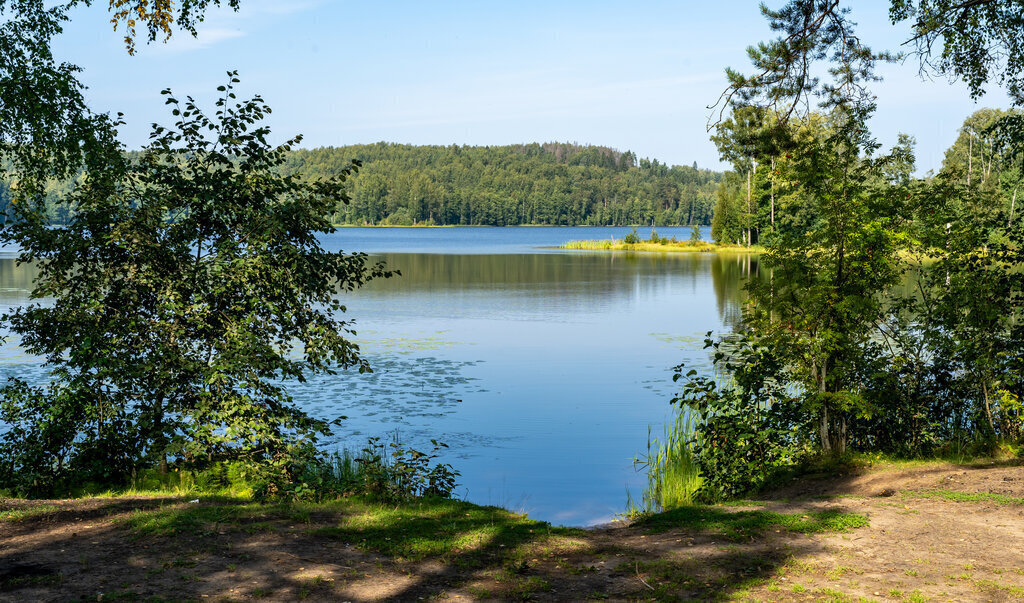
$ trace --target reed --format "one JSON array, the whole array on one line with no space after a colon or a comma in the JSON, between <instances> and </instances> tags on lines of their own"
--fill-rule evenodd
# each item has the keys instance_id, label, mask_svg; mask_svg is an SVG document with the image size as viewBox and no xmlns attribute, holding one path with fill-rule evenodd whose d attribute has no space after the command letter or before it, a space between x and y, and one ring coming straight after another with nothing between
<instances>
[{"instance_id":1,"label":"reed","mask_svg":"<svg viewBox=\"0 0 1024 603\"><path fill-rule=\"evenodd\" d=\"M666 426L663 438L652 437L649 430L646 456L636 457L633 462L636 467L646 469L647 483L639 502L628 495L627 516L637 516L660 512L694 504L696 494L704 482L693 457L692 447L696 423L699 419L692 410L676 407L674 422Z\"/></svg>"}]
</instances>

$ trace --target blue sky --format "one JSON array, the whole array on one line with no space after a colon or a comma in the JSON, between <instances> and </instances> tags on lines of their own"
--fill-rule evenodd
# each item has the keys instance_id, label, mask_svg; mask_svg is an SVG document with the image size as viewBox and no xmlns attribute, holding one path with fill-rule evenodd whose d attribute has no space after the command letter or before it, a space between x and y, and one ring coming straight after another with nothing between
<instances>
[{"instance_id":1,"label":"blue sky","mask_svg":"<svg viewBox=\"0 0 1024 603\"><path fill-rule=\"evenodd\" d=\"M242 0L241 11L211 10L196 39L179 32L169 43L144 46L131 58L110 26L105 1L79 10L54 49L59 58L80 65L93 109L125 113L122 139L131 149L144 145L152 122L171 122L159 92L170 86L179 96L192 95L209 106L228 69L240 71L242 94L261 94L275 110L269 122L279 140L301 133L307 148L384 141L407 143L495 145L523 142L569 141L610 146L670 163L724 168L705 130L709 109L725 86L725 66L747 70L746 46L771 37L754 1L685 2L523 1L514 3L472 2L350 2L343 0ZM890 145L901 131L917 138L919 172L938 168L964 117L981 106L1008 107L1006 96L997 88L975 105L962 84L921 79L915 62L882 68L886 81L875 85L879 108L872 125L881 143ZM875 48L895 48L907 37L907 28L887 23L887 0L857 0L854 15L863 38Z\"/></svg>"}]
</instances>

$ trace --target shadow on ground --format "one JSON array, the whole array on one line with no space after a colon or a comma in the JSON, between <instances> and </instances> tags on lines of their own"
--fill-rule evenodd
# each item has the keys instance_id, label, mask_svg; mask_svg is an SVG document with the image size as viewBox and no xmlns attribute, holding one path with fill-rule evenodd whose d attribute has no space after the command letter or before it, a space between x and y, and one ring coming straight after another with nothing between
<instances>
[{"instance_id":1,"label":"shadow on ground","mask_svg":"<svg viewBox=\"0 0 1024 603\"><path fill-rule=\"evenodd\" d=\"M427 597L525 599L649 598L666 599L709 599L740 591L776 573L779 568L820 547L802 534L835 528L835 521L848 521L840 510L826 510L801 517L765 511L706 508L670 513L636 525L596 530L557 528L497 509L444 500L390 506L352 499L317 505L258 505L236 500L206 500L196 503L170 498L0 502L0 600L184 600L209 596L233 599L264 598L283 599L414 600Z\"/></svg>"}]
</instances>

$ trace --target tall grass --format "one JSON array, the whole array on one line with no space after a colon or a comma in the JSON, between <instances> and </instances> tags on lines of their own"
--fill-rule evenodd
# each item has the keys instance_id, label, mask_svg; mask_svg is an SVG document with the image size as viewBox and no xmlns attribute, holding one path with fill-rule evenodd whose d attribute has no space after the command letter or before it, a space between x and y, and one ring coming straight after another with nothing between
<instances>
[{"instance_id":1,"label":"tall grass","mask_svg":"<svg viewBox=\"0 0 1024 603\"><path fill-rule=\"evenodd\" d=\"M760 246L746 247L713 243L701 241L679 241L662 238L656 241L640 241L632 243L621 240L573 240L560 245L561 249L590 250L639 251L666 252L731 253L759 253L763 250Z\"/></svg>"},{"instance_id":2,"label":"tall grass","mask_svg":"<svg viewBox=\"0 0 1024 603\"><path fill-rule=\"evenodd\" d=\"M219 496L235 498L252 499L258 484L250 467L243 462L219 463L202 470L177 470L163 474L155 469L142 470L126 487L94 490L84 489L75 493L81 495L118 496L129 495ZM374 460L366 449L354 454L347 447L327 455L309 460L299 471L305 480L314 481L324 489L334 492L358 491L365 480L365 464Z\"/></svg>"},{"instance_id":3,"label":"tall grass","mask_svg":"<svg viewBox=\"0 0 1024 603\"><path fill-rule=\"evenodd\" d=\"M615 246L623 244L621 242L613 240L575 240L569 241L562 245L561 247L565 249L598 250L612 250Z\"/></svg>"},{"instance_id":4,"label":"tall grass","mask_svg":"<svg viewBox=\"0 0 1024 603\"><path fill-rule=\"evenodd\" d=\"M659 512L694 504L696 492L701 488L703 480L693 458L692 445L695 425L699 419L694 412L684 407L676 407L674 421L666 426L663 438L652 437L649 432L646 456L634 458L634 466L646 468L647 484L641 496L641 501L636 501L628 492L627 515L632 516Z\"/></svg>"}]
</instances>

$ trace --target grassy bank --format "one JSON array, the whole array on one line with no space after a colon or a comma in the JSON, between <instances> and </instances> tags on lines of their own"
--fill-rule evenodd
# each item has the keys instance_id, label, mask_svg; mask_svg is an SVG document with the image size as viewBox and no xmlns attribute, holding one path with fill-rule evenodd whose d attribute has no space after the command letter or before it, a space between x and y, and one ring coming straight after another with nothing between
<instances>
[{"instance_id":1,"label":"grassy bank","mask_svg":"<svg viewBox=\"0 0 1024 603\"><path fill-rule=\"evenodd\" d=\"M613 240L576 240L567 242L559 247L565 249L613 251L692 253L760 253L763 249L759 246L753 246L749 247L733 245L725 245L702 241L698 242L663 240L657 242L643 241L632 243L621 240L611 239Z\"/></svg>"}]
</instances>

